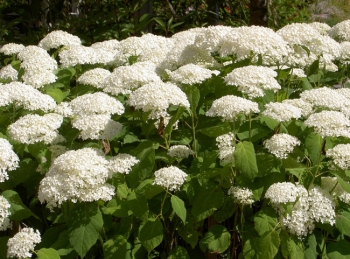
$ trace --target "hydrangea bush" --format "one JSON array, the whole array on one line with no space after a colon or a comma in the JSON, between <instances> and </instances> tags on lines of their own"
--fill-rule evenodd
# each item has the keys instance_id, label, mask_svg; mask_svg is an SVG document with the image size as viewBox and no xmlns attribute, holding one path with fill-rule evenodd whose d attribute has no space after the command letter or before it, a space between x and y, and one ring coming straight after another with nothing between
<instances>
[{"instance_id":1,"label":"hydrangea bush","mask_svg":"<svg viewBox=\"0 0 350 259\"><path fill-rule=\"evenodd\" d=\"M346 35L350 35L350 28L345 22L328 29L321 24L290 24L276 32L255 26L234 28L221 26L190 29L166 38L149 34L120 41L114 40L83 46L76 36L60 31L51 32L34 47L8 43L1 48L0 99L0 257L77 258L228 258L264 259L275 258L346 258L350 244L350 86L348 82L350 75L348 48Z\"/></svg>"}]
</instances>

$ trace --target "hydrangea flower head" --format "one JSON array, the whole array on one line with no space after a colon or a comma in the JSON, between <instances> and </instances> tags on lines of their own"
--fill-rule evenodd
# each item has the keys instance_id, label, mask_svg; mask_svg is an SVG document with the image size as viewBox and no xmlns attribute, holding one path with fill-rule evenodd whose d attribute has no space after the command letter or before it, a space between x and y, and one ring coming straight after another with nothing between
<instances>
[{"instance_id":1,"label":"hydrangea flower head","mask_svg":"<svg viewBox=\"0 0 350 259\"><path fill-rule=\"evenodd\" d=\"M123 174L129 174L131 170L131 167L135 165L141 161L137 159L137 158L128 154L118 154L118 155L108 160L109 162L109 169L111 173L115 173L115 172Z\"/></svg>"},{"instance_id":2,"label":"hydrangea flower head","mask_svg":"<svg viewBox=\"0 0 350 259\"><path fill-rule=\"evenodd\" d=\"M17 81L18 76L18 72L17 70L13 68L11 64L7 65L0 69L0 78L5 79L10 79L12 81Z\"/></svg>"},{"instance_id":3,"label":"hydrangea flower head","mask_svg":"<svg viewBox=\"0 0 350 259\"><path fill-rule=\"evenodd\" d=\"M192 85L195 84L201 83L207 79L211 78L213 74L214 74L218 75L220 72L216 70L210 70L194 64L189 64L182 66L175 71L171 71L167 70L166 72L168 73L170 80L184 84Z\"/></svg>"},{"instance_id":4,"label":"hydrangea flower head","mask_svg":"<svg viewBox=\"0 0 350 259\"><path fill-rule=\"evenodd\" d=\"M168 154L170 157L181 158L187 158L189 156L194 154L195 152L186 146L184 145L174 145L169 148Z\"/></svg>"},{"instance_id":5,"label":"hydrangea flower head","mask_svg":"<svg viewBox=\"0 0 350 259\"><path fill-rule=\"evenodd\" d=\"M11 171L14 170L19 167L19 158L15 152L14 153L12 145L5 139L1 138L0 138L0 155L1 153L0 160L0 182L3 182L8 179L8 176L7 171Z\"/></svg>"},{"instance_id":6,"label":"hydrangea flower head","mask_svg":"<svg viewBox=\"0 0 350 259\"><path fill-rule=\"evenodd\" d=\"M219 158L222 162L227 163L233 162L234 158L234 153L235 149L234 144L235 138L234 134L230 132L230 133L225 134L217 137L216 140L216 144L219 149Z\"/></svg>"},{"instance_id":7,"label":"hydrangea flower head","mask_svg":"<svg viewBox=\"0 0 350 259\"><path fill-rule=\"evenodd\" d=\"M344 41L350 41L350 20L345 20L341 22L340 22L332 27L328 32L331 37L341 42Z\"/></svg>"},{"instance_id":8,"label":"hydrangea flower head","mask_svg":"<svg viewBox=\"0 0 350 259\"><path fill-rule=\"evenodd\" d=\"M278 74L274 70L268 67L256 66L247 66L243 67L234 69L231 73L227 74L225 78L225 82L229 85L237 86L240 91L246 94L251 98L261 97L265 95L264 90L273 90L274 92L281 88L281 87L275 78Z\"/></svg>"},{"instance_id":9,"label":"hydrangea flower head","mask_svg":"<svg viewBox=\"0 0 350 259\"><path fill-rule=\"evenodd\" d=\"M254 203L253 194L252 190L248 189L249 188L235 186L233 187L231 187L228 191L228 195L232 195L237 203L245 205L249 205L253 203Z\"/></svg>"},{"instance_id":10,"label":"hydrangea flower head","mask_svg":"<svg viewBox=\"0 0 350 259\"><path fill-rule=\"evenodd\" d=\"M275 134L269 139L264 141L264 145L268 150L271 153L277 157L281 159L286 159L289 153L291 153L296 145L300 145L300 141L295 137L288 134L282 133L278 133L280 134Z\"/></svg>"},{"instance_id":11,"label":"hydrangea flower head","mask_svg":"<svg viewBox=\"0 0 350 259\"><path fill-rule=\"evenodd\" d=\"M8 202L6 198L0 195L0 231L4 231L8 229L8 228L12 228L12 224L10 221L9 217L11 214L10 210L9 210L11 206L9 202Z\"/></svg>"},{"instance_id":12,"label":"hydrangea flower head","mask_svg":"<svg viewBox=\"0 0 350 259\"><path fill-rule=\"evenodd\" d=\"M348 170L350 167L350 144L339 144L334 147L326 151L326 156L332 158L334 163L342 169L344 170Z\"/></svg>"},{"instance_id":13,"label":"hydrangea flower head","mask_svg":"<svg viewBox=\"0 0 350 259\"><path fill-rule=\"evenodd\" d=\"M217 116L222 118L223 121L233 121L237 118L240 113L247 115L251 113L255 113L259 112L258 103L250 101L250 100L232 95L228 95L222 97L218 99L213 102L211 108L206 112L206 116L213 117Z\"/></svg>"},{"instance_id":14,"label":"hydrangea flower head","mask_svg":"<svg viewBox=\"0 0 350 259\"><path fill-rule=\"evenodd\" d=\"M292 119L296 119L300 118L302 114L302 110L299 108L293 105L287 103L271 102L265 105L265 110L261 113L264 115L272 118L280 122L288 121Z\"/></svg>"},{"instance_id":15,"label":"hydrangea flower head","mask_svg":"<svg viewBox=\"0 0 350 259\"><path fill-rule=\"evenodd\" d=\"M102 88L101 86L104 81L111 73L109 70L101 68L95 68L90 70L89 70L82 74L77 80L77 82L81 84L94 86L94 87L98 88Z\"/></svg>"},{"instance_id":16,"label":"hydrangea flower head","mask_svg":"<svg viewBox=\"0 0 350 259\"><path fill-rule=\"evenodd\" d=\"M60 30L56 30L49 33L39 42L38 46L46 50L49 50L53 48L58 48L61 46L77 45L81 45L81 42L80 38L64 31Z\"/></svg>"},{"instance_id":17,"label":"hydrangea flower head","mask_svg":"<svg viewBox=\"0 0 350 259\"><path fill-rule=\"evenodd\" d=\"M187 175L187 174L178 168L173 166L168 167L164 168L158 170L154 173L155 177L154 183L152 184L159 185L170 191L173 191L181 189L180 188L183 184L186 179Z\"/></svg>"},{"instance_id":18,"label":"hydrangea flower head","mask_svg":"<svg viewBox=\"0 0 350 259\"><path fill-rule=\"evenodd\" d=\"M17 54L22 51L26 47L23 44L10 43L3 45L0 49L0 53L2 53L6 55L13 55Z\"/></svg>"},{"instance_id":19,"label":"hydrangea flower head","mask_svg":"<svg viewBox=\"0 0 350 259\"><path fill-rule=\"evenodd\" d=\"M37 229L35 232L33 228L23 228L23 229L8 240L7 245L8 246L7 253L7 257L10 258L16 257L19 258L30 258L32 255L32 251L34 251L34 249L35 245L41 242L41 236L39 231Z\"/></svg>"}]
</instances>

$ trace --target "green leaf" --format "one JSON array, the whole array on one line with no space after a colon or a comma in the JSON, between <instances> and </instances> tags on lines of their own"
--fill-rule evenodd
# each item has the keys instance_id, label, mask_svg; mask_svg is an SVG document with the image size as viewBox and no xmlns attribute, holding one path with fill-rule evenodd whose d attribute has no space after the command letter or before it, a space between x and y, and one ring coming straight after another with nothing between
<instances>
[{"instance_id":1,"label":"green leaf","mask_svg":"<svg viewBox=\"0 0 350 259\"><path fill-rule=\"evenodd\" d=\"M230 243L231 236L230 234L224 226L220 225L216 225L212 227L211 227L209 231L205 234L203 238L199 243L199 245L202 251L205 252L208 250L212 253L223 253L229 247Z\"/></svg>"},{"instance_id":2,"label":"green leaf","mask_svg":"<svg viewBox=\"0 0 350 259\"><path fill-rule=\"evenodd\" d=\"M194 249L198 242L198 240L199 234L197 230L197 226L194 218L190 213L187 217L187 221L185 225L180 226L178 232L181 238L186 242Z\"/></svg>"},{"instance_id":3,"label":"green leaf","mask_svg":"<svg viewBox=\"0 0 350 259\"><path fill-rule=\"evenodd\" d=\"M310 159L313 163L315 165L316 165L321 161L323 156L322 153L323 146L324 142L324 140L320 135L313 132L312 132L306 137L305 141L305 145L307 149Z\"/></svg>"},{"instance_id":4,"label":"green leaf","mask_svg":"<svg viewBox=\"0 0 350 259\"><path fill-rule=\"evenodd\" d=\"M259 235L260 236L264 235L267 232L273 231L273 229L277 226L278 222L278 216L275 210L269 207L266 207L256 213L254 217L254 228Z\"/></svg>"},{"instance_id":5,"label":"green leaf","mask_svg":"<svg viewBox=\"0 0 350 259\"><path fill-rule=\"evenodd\" d=\"M74 207L70 213L67 224L68 226L69 240L71 244L80 257L84 257L89 250L96 242L98 238L100 232L103 226L103 222L102 213L100 212L98 204L93 202L89 203L88 202L84 203L78 203L74 205Z\"/></svg>"},{"instance_id":6,"label":"green leaf","mask_svg":"<svg viewBox=\"0 0 350 259\"><path fill-rule=\"evenodd\" d=\"M306 78L300 78L300 79L302 82L302 87L305 92L305 90L309 90L313 89L313 88L308 79Z\"/></svg>"},{"instance_id":7,"label":"green leaf","mask_svg":"<svg viewBox=\"0 0 350 259\"><path fill-rule=\"evenodd\" d=\"M316 248L317 250L317 243L315 235L309 235L304 243L305 243L304 258L305 259L316 259L318 254Z\"/></svg>"},{"instance_id":8,"label":"green leaf","mask_svg":"<svg viewBox=\"0 0 350 259\"><path fill-rule=\"evenodd\" d=\"M250 142L244 141L239 143L238 143L234 152L235 164L242 174L253 182L254 178L258 175L258 169L257 165L255 152L253 144Z\"/></svg>"},{"instance_id":9,"label":"green leaf","mask_svg":"<svg viewBox=\"0 0 350 259\"><path fill-rule=\"evenodd\" d=\"M185 109L183 107L179 107L174 115L171 116L171 118L166 126L164 130L164 135L168 135L172 132L173 128L173 126L176 122L182 115Z\"/></svg>"},{"instance_id":10,"label":"green leaf","mask_svg":"<svg viewBox=\"0 0 350 259\"><path fill-rule=\"evenodd\" d=\"M124 237L120 235L116 235L111 239L107 240L103 245L104 258L108 259L121 258L126 258L127 250L127 241Z\"/></svg>"},{"instance_id":11,"label":"green leaf","mask_svg":"<svg viewBox=\"0 0 350 259\"><path fill-rule=\"evenodd\" d=\"M281 241L281 249L282 253L285 258L296 259L300 259L304 257L304 252L303 243L299 240L297 240L295 236L290 236L286 231L282 231L280 235Z\"/></svg>"},{"instance_id":12,"label":"green leaf","mask_svg":"<svg viewBox=\"0 0 350 259\"><path fill-rule=\"evenodd\" d=\"M346 181L342 179L344 178L340 177L342 176L336 175L338 182L340 185L344 190L345 191L349 193L350 193L350 184Z\"/></svg>"},{"instance_id":13,"label":"green leaf","mask_svg":"<svg viewBox=\"0 0 350 259\"><path fill-rule=\"evenodd\" d=\"M40 249L40 250L36 252L38 259L59 259L61 258L56 250L52 248L46 249L47 248L44 248Z\"/></svg>"},{"instance_id":14,"label":"green leaf","mask_svg":"<svg viewBox=\"0 0 350 259\"><path fill-rule=\"evenodd\" d=\"M139 184L139 185L135 190L135 192L141 195L144 195L147 199L151 199L152 198L158 194L164 191L163 187L156 185L153 184L154 180L152 179L147 179L143 181Z\"/></svg>"},{"instance_id":15,"label":"green leaf","mask_svg":"<svg viewBox=\"0 0 350 259\"><path fill-rule=\"evenodd\" d=\"M193 200L192 215L196 218L197 222L205 219L214 213L217 209L221 207L224 201L224 195L221 189L222 188L216 188L212 186L214 188L202 188L198 194L199 195L196 195L194 202Z\"/></svg>"},{"instance_id":16,"label":"green leaf","mask_svg":"<svg viewBox=\"0 0 350 259\"><path fill-rule=\"evenodd\" d=\"M169 259L190 259L190 257L187 252L187 250L183 247L179 245L177 245L170 253L168 257L166 258Z\"/></svg>"},{"instance_id":17,"label":"green leaf","mask_svg":"<svg viewBox=\"0 0 350 259\"><path fill-rule=\"evenodd\" d=\"M163 238L163 226L159 218L154 219L150 218L149 218L147 222L143 225L140 226L139 233L139 239L144 248L149 252L147 253L149 253L162 242Z\"/></svg>"},{"instance_id":18,"label":"green leaf","mask_svg":"<svg viewBox=\"0 0 350 259\"><path fill-rule=\"evenodd\" d=\"M350 212L348 211L342 211L338 213L337 214L336 219L336 223L335 225L338 230L343 234L349 236L350 236Z\"/></svg>"},{"instance_id":19,"label":"green leaf","mask_svg":"<svg viewBox=\"0 0 350 259\"><path fill-rule=\"evenodd\" d=\"M337 242L328 243L326 249L328 258L331 259L350 259L350 253L349 246L350 248L350 243L345 240L341 240Z\"/></svg>"},{"instance_id":20,"label":"green leaf","mask_svg":"<svg viewBox=\"0 0 350 259\"><path fill-rule=\"evenodd\" d=\"M197 132L199 132L210 137L217 137L226 133L231 132L231 128L230 124L226 122L222 122L221 120L217 119L205 119L206 122L209 122L207 126L207 123L199 126L198 125Z\"/></svg>"},{"instance_id":21,"label":"green leaf","mask_svg":"<svg viewBox=\"0 0 350 259\"><path fill-rule=\"evenodd\" d=\"M270 231L272 232L267 232L262 236L258 239L258 258L265 259L273 259L276 255L279 249L280 244L280 240L279 235L276 231Z\"/></svg>"},{"instance_id":22,"label":"green leaf","mask_svg":"<svg viewBox=\"0 0 350 259\"><path fill-rule=\"evenodd\" d=\"M5 190L2 194L3 197L7 199L11 206L10 208L11 216L10 214L10 219L14 221L21 221L31 216L35 216L36 217L29 208L25 205L23 203L18 193L14 191L10 190Z\"/></svg>"},{"instance_id":23,"label":"green leaf","mask_svg":"<svg viewBox=\"0 0 350 259\"><path fill-rule=\"evenodd\" d=\"M102 207L102 212L107 215L112 215L118 217L125 217L129 216L129 210L128 203L126 200L122 200L117 197L109 201L105 207ZM130 214L131 216L131 211Z\"/></svg>"},{"instance_id":24,"label":"green leaf","mask_svg":"<svg viewBox=\"0 0 350 259\"><path fill-rule=\"evenodd\" d=\"M190 108L194 116L196 117L196 111L200 98L200 92L196 86L184 85L182 88L182 90L186 93L187 97L188 100L190 104Z\"/></svg>"},{"instance_id":25,"label":"green leaf","mask_svg":"<svg viewBox=\"0 0 350 259\"><path fill-rule=\"evenodd\" d=\"M249 140L253 142L259 141L260 139L266 137L269 133L270 135L271 130L260 122L261 121L252 121L250 124L248 120L247 122L242 125L239 130L241 132L237 133L237 135L240 140ZM251 137L251 139L249 139L249 138L249 133Z\"/></svg>"},{"instance_id":26,"label":"green leaf","mask_svg":"<svg viewBox=\"0 0 350 259\"><path fill-rule=\"evenodd\" d=\"M185 205L183 201L178 197L174 195L172 195L171 198L171 204L174 211L180 218L183 222L185 225L186 221L186 217L187 213Z\"/></svg>"},{"instance_id":27,"label":"green leaf","mask_svg":"<svg viewBox=\"0 0 350 259\"><path fill-rule=\"evenodd\" d=\"M9 239L9 237L0 237L0 247L3 249L0 249L0 258L7 258L7 245L6 245Z\"/></svg>"},{"instance_id":28,"label":"green leaf","mask_svg":"<svg viewBox=\"0 0 350 259\"><path fill-rule=\"evenodd\" d=\"M133 213L135 216L142 220L146 219L148 216L148 211L149 211L148 207L148 203L146 198L144 195L140 195L136 193L134 191L130 193L127 199L129 208Z\"/></svg>"},{"instance_id":29,"label":"green leaf","mask_svg":"<svg viewBox=\"0 0 350 259\"><path fill-rule=\"evenodd\" d=\"M63 93L60 89L48 89L45 91L47 95L51 96L57 103L61 103L65 97Z\"/></svg>"}]
</instances>

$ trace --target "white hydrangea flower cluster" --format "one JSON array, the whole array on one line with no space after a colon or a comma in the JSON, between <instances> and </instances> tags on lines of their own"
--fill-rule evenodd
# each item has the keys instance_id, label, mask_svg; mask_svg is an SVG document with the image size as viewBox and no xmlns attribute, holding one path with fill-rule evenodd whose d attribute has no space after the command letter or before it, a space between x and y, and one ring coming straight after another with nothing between
<instances>
[{"instance_id":1,"label":"white hydrangea flower cluster","mask_svg":"<svg viewBox=\"0 0 350 259\"><path fill-rule=\"evenodd\" d=\"M278 133L280 134L275 134L269 139L264 141L264 145L268 150L271 153L277 157L281 159L285 159L289 156L287 155L292 152L295 146L300 145L301 142L295 137L288 134L282 133Z\"/></svg>"},{"instance_id":2,"label":"white hydrangea flower cluster","mask_svg":"<svg viewBox=\"0 0 350 259\"><path fill-rule=\"evenodd\" d=\"M162 168L158 170L154 173L155 177L154 182L153 184L162 186L163 187L169 191L175 191L180 189L187 177L187 174L177 167L171 166L170 167Z\"/></svg>"},{"instance_id":3,"label":"white hydrangea flower cluster","mask_svg":"<svg viewBox=\"0 0 350 259\"><path fill-rule=\"evenodd\" d=\"M14 103L18 106L23 106L23 108L32 111L37 110L41 110L45 112L51 111L56 108L56 103L52 97L48 95L42 93L36 89L31 86L18 82L10 82L12 83L5 84L0 86L1 91L0 102L0 107L5 106L9 104Z\"/></svg>"},{"instance_id":4,"label":"white hydrangea flower cluster","mask_svg":"<svg viewBox=\"0 0 350 259\"><path fill-rule=\"evenodd\" d=\"M313 22L308 24L313 27L316 30L322 35L328 35L328 32L331 28L328 24L320 22Z\"/></svg>"},{"instance_id":5,"label":"white hydrangea flower cluster","mask_svg":"<svg viewBox=\"0 0 350 259\"><path fill-rule=\"evenodd\" d=\"M150 119L158 119L161 117L167 117L168 115L167 110L170 105L174 105L181 106L186 108L190 107L186 94L178 87L171 83L167 83L157 82L155 83L150 83L142 86L131 93L127 102L128 105L135 107L135 109L141 109L145 112L151 112L148 117Z\"/></svg>"},{"instance_id":6,"label":"white hydrangea flower cluster","mask_svg":"<svg viewBox=\"0 0 350 259\"><path fill-rule=\"evenodd\" d=\"M118 49L119 45L119 41L115 39L110 39L112 40L107 40L100 42L93 43L90 47L98 49L104 49L112 52Z\"/></svg>"},{"instance_id":7,"label":"white hydrangea flower cluster","mask_svg":"<svg viewBox=\"0 0 350 259\"><path fill-rule=\"evenodd\" d=\"M304 121L304 124L309 127L313 127L316 133L320 134L323 137L329 136L338 137L342 136L350 138L350 121L343 113L336 111L331 111L325 110L318 113L311 114L308 119Z\"/></svg>"},{"instance_id":8,"label":"white hydrangea flower cluster","mask_svg":"<svg viewBox=\"0 0 350 259\"><path fill-rule=\"evenodd\" d=\"M17 258L30 258L32 257L32 253L34 250L35 245L41 242L41 236L39 231L38 230L34 231L34 230L35 229L26 227L26 228L21 229L21 231L17 233L11 238L8 240L7 245L8 246L7 253L7 257L10 258L16 257Z\"/></svg>"},{"instance_id":9,"label":"white hydrangea flower cluster","mask_svg":"<svg viewBox=\"0 0 350 259\"><path fill-rule=\"evenodd\" d=\"M281 88L281 87L275 78L278 74L274 70L268 67L258 66L253 66L251 65L243 67L234 69L233 71L226 75L224 79L227 84L237 86L239 91L243 92L243 93L247 94L250 99L264 96L265 94L263 90L272 90L275 92Z\"/></svg>"},{"instance_id":10,"label":"white hydrangea flower cluster","mask_svg":"<svg viewBox=\"0 0 350 259\"><path fill-rule=\"evenodd\" d=\"M292 105L302 110L301 111L302 116L307 117L313 112L313 106L311 103L307 102L300 98L295 98L297 99L286 99L281 102L284 103Z\"/></svg>"},{"instance_id":11,"label":"white hydrangea flower cluster","mask_svg":"<svg viewBox=\"0 0 350 259\"><path fill-rule=\"evenodd\" d=\"M346 41L350 42L350 20L345 20L343 21L338 23L331 28L328 32L329 35L333 38L341 42Z\"/></svg>"},{"instance_id":12,"label":"white hydrangea flower cluster","mask_svg":"<svg viewBox=\"0 0 350 259\"><path fill-rule=\"evenodd\" d=\"M74 66L78 64L108 64L114 61L114 53L102 48L99 49L80 45L71 45L59 53L59 57L62 67Z\"/></svg>"},{"instance_id":13,"label":"white hydrangea flower cluster","mask_svg":"<svg viewBox=\"0 0 350 259\"><path fill-rule=\"evenodd\" d=\"M57 64L56 60L51 57L45 50L39 47L35 46L27 46L22 51L18 53L17 57L22 61L21 66L25 71L22 77L23 82L36 88L40 88L47 84L55 82L57 78L55 74L54 75L54 70L57 69Z\"/></svg>"},{"instance_id":14,"label":"white hydrangea flower cluster","mask_svg":"<svg viewBox=\"0 0 350 259\"><path fill-rule=\"evenodd\" d=\"M201 83L207 79L211 78L213 74L218 75L220 72L216 70L212 70L204 68L195 64L189 64L182 66L174 71L166 70L166 71L169 76L170 80L174 82L178 82L182 84L186 84L191 85Z\"/></svg>"},{"instance_id":15,"label":"white hydrangea flower cluster","mask_svg":"<svg viewBox=\"0 0 350 259\"><path fill-rule=\"evenodd\" d=\"M335 199L339 198L342 202L349 204L350 202L350 193L346 192L338 183L338 181L336 177L321 177L321 187L329 192L333 197Z\"/></svg>"},{"instance_id":16,"label":"white hydrangea flower cluster","mask_svg":"<svg viewBox=\"0 0 350 259\"><path fill-rule=\"evenodd\" d=\"M109 162L110 178L115 172L119 173L124 174L129 174L131 170L131 167L135 165L141 161L137 159L137 158L131 155L121 153L116 156L109 159Z\"/></svg>"},{"instance_id":17,"label":"white hydrangea flower cluster","mask_svg":"<svg viewBox=\"0 0 350 259\"><path fill-rule=\"evenodd\" d=\"M291 74L297 77L302 78L306 78L307 76L304 71L303 69L298 68L294 68L290 71L290 75Z\"/></svg>"},{"instance_id":18,"label":"white hydrangea flower cluster","mask_svg":"<svg viewBox=\"0 0 350 259\"><path fill-rule=\"evenodd\" d=\"M15 122L11 124L8 128L8 133L11 138L12 139L24 144L31 144L43 141L46 144L55 144L65 141L64 137L58 133L58 129L61 125L63 121L63 117L61 115L53 113L49 113L42 116L35 114L28 114L20 118Z\"/></svg>"},{"instance_id":19,"label":"white hydrangea flower cluster","mask_svg":"<svg viewBox=\"0 0 350 259\"><path fill-rule=\"evenodd\" d=\"M231 187L228 191L228 195L233 196L236 202L243 205L249 205L255 202L253 198L253 191L245 187L233 186L235 187Z\"/></svg>"},{"instance_id":20,"label":"white hydrangea flower cluster","mask_svg":"<svg viewBox=\"0 0 350 259\"><path fill-rule=\"evenodd\" d=\"M110 93L114 95L123 94L130 94L134 90L146 84L151 83L161 83L162 81L160 77L155 73L156 67L154 63L148 62L138 62L130 66L122 66L118 67L112 72L110 76L105 79L101 86L104 92Z\"/></svg>"},{"instance_id":21,"label":"white hydrangea flower cluster","mask_svg":"<svg viewBox=\"0 0 350 259\"><path fill-rule=\"evenodd\" d=\"M331 158L333 159L333 163L338 166L342 169L344 170L348 170L350 167L350 144L339 144L334 147L326 151L326 156Z\"/></svg>"},{"instance_id":22,"label":"white hydrangea flower cluster","mask_svg":"<svg viewBox=\"0 0 350 259\"><path fill-rule=\"evenodd\" d=\"M295 185L289 182L282 183L276 183L270 186L266 192L265 197L270 200L274 208L278 211L280 216L282 219L282 226L300 239L312 232L315 226L314 222L327 223L334 225L335 223L335 204L330 194L325 190L318 186L314 186L308 191L302 186L298 184ZM288 213L285 208L286 205L293 205L291 214Z\"/></svg>"},{"instance_id":23,"label":"white hydrangea flower cluster","mask_svg":"<svg viewBox=\"0 0 350 259\"><path fill-rule=\"evenodd\" d=\"M286 103L272 102L265 104L265 110L261 113L264 115L272 118L280 122L288 121L292 119L299 119L302 115L302 110L299 108L293 105Z\"/></svg>"},{"instance_id":24,"label":"white hydrangea flower cluster","mask_svg":"<svg viewBox=\"0 0 350 259\"><path fill-rule=\"evenodd\" d=\"M17 81L18 77L18 72L17 70L13 68L11 64L7 65L0 69L0 78L5 79L5 80L8 79L12 81Z\"/></svg>"},{"instance_id":25,"label":"white hydrangea flower cluster","mask_svg":"<svg viewBox=\"0 0 350 259\"><path fill-rule=\"evenodd\" d=\"M7 171L11 171L14 170L19 167L19 158L15 152L14 153L13 148L12 146L7 139L0 138L0 155L1 153L0 162L0 182L3 182L8 179L8 176Z\"/></svg>"},{"instance_id":26,"label":"white hydrangea flower cluster","mask_svg":"<svg viewBox=\"0 0 350 259\"><path fill-rule=\"evenodd\" d=\"M40 183L39 188L38 197L41 203L47 203L47 208L60 207L62 203L68 200L75 202L79 201L86 202L101 200L107 201L111 199L114 194L114 187L111 185L106 183L106 181L109 176L108 160L106 159L102 150L90 148L85 148L78 150L71 150L66 152L55 159L46 175Z\"/></svg>"},{"instance_id":27,"label":"white hydrangea flower cluster","mask_svg":"<svg viewBox=\"0 0 350 259\"><path fill-rule=\"evenodd\" d=\"M216 140L216 144L219 149L219 158L222 162L226 163L230 163L233 162L234 158L234 154L235 148L234 144L235 138L234 134L231 132L217 137Z\"/></svg>"},{"instance_id":28,"label":"white hydrangea flower cluster","mask_svg":"<svg viewBox=\"0 0 350 259\"><path fill-rule=\"evenodd\" d=\"M39 42L38 46L46 50L55 49L59 48L61 46L77 45L81 45L81 41L79 37L76 36L61 30L56 30L49 33Z\"/></svg>"},{"instance_id":29,"label":"white hydrangea flower cluster","mask_svg":"<svg viewBox=\"0 0 350 259\"><path fill-rule=\"evenodd\" d=\"M77 79L77 83L86 85L90 85L95 87L98 88L102 88L102 86L101 86L105 79L111 75L111 73L109 70L101 68L95 68L90 70L89 70L84 73Z\"/></svg>"},{"instance_id":30,"label":"white hydrangea flower cluster","mask_svg":"<svg viewBox=\"0 0 350 259\"><path fill-rule=\"evenodd\" d=\"M258 107L258 103L249 100L244 98L239 97L232 95L229 95L221 97L213 102L211 108L204 115L211 117L221 116L223 121L232 121L236 120L240 113L241 114L248 115L252 113L257 113L260 111Z\"/></svg>"},{"instance_id":31,"label":"white hydrangea flower cluster","mask_svg":"<svg viewBox=\"0 0 350 259\"><path fill-rule=\"evenodd\" d=\"M184 158L188 158L191 155L195 154L195 152L186 146L184 145L175 145L170 147L167 154L171 157L180 158L180 159Z\"/></svg>"},{"instance_id":32,"label":"white hydrangea flower cluster","mask_svg":"<svg viewBox=\"0 0 350 259\"><path fill-rule=\"evenodd\" d=\"M345 41L340 43L340 55L339 59L342 63L347 64L349 64L350 62L350 43L349 41Z\"/></svg>"},{"instance_id":33,"label":"white hydrangea flower cluster","mask_svg":"<svg viewBox=\"0 0 350 259\"><path fill-rule=\"evenodd\" d=\"M12 228L12 224L9 218L9 217L11 214L10 210L9 210L11 206L7 199L4 197L0 195L0 231L4 231L8 229L8 228Z\"/></svg>"},{"instance_id":34,"label":"white hydrangea flower cluster","mask_svg":"<svg viewBox=\"0 0 350 259\"><path fill-rule=\"evenodd\" d=\"M0 53L2 53L6 55L15 55L19 53L20 52L25 49L25 46L23 44L9 43L4 45L0 48Z\"/></svg>"},{"instance_id":35,"label":"white hydrangea flower cluster","mask_svg":"<svg viewBox=\"0 0 350 259\"><path fill-rule=\"evenodd\" d=\"M221 56L225 56L232 55L236 56L238 60L241 60L249 57L253 54L255 57L254 61L258 60L257 56L261 54L264 64L274 65L280 62L286 56L290 53L290 49L288 46L286 41L279 35L272 30L273 29L257 26L243 26L232 30L230 34L226 36L219 51L218 51Z\"/></svg>"}]
</instances>

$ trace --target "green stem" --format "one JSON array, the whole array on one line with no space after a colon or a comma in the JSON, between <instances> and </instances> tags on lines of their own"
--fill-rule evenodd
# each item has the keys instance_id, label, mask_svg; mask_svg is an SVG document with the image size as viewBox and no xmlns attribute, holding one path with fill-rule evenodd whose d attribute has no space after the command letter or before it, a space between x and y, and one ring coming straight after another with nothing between
<instances>
[{"instance_id":1,"label":"green stem","mask_svg":"<svg viewBox=\"0 0 350 259\"><path fill-rule=\"evenodd\" d=\"M164 220L163 215L163 208L165 203L166 197L167 199L167 195L168 193L166 189L166 191L161 205L160 213L160 217Z\"/></svg>"},{"instance_id":2,"label":"green stem","mask_svg":"<svg viewBox=\"0 0 350 259\"><path fill-rule=\"evenodd\" d=\"M251 131L251 123L252 125L251 113L249 113L249 141L251 141L252 132Z\"/></svg>"},{"instance_id":3,"label":"green stem","mask_svg":"<svg viewBox=\"0 0 350 259\"><path fill-rule=\"evenodd\" d=\"M193 142L193 147L195 154L196 159L197 157L197 148L196 141L197 143L196 138L196 128L194 118L195 120L193 113L192 116L192 126Z\"/></svg>"}]
</instances>

